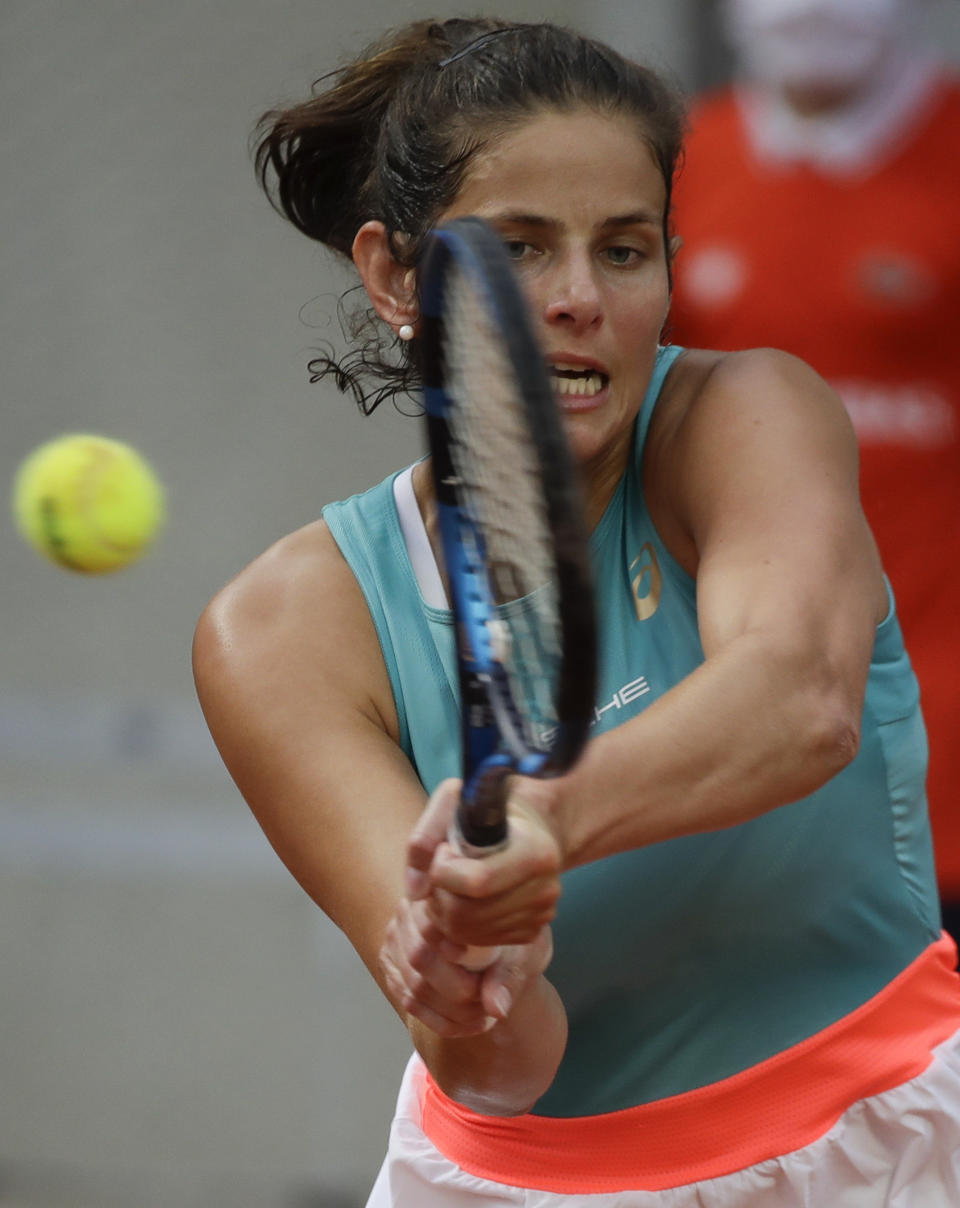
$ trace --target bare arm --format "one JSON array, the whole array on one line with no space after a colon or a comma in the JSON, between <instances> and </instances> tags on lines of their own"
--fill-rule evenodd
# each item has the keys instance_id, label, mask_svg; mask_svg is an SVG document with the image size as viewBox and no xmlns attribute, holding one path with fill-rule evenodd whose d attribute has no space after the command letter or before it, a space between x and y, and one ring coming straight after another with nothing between
<instances>
[{"instance_id":1,"label":"bare arm","mask_svg":"<svg viewBox=\"0 0 960 1208\"><path fill-rule=\"evenodd\" d=\"M596 811L562 810L561 826L571 863L686 833L733 825L814 791L849 763L858 749L861 713L875 631L888 606L878 556L859 503L855 436L838 399L805 365L781 354L754 352L725 358L708 377L666 448L661 466L674 510L690 536L686 559L696 575L700 632L706 662L636 720L593 743L570 788L590 802L610 802ZM627 766L641 773L632 807L609 771Z\"/></svg>"},{"instance_id":2,"label":"bare arm","mask_svg":"<svg viewBox=\"0 0 960 1208\"><path fill-rule=\"evenodd\" d=\"M208 606L198 626L194 646L195 676L203 711L226 764L276 852L310 896L346 934L404 1023L439 1084L460 1101L495 1114L524 1111L550 1084L565 1043L565 1016L535 959L523 976L515 978L515 1000L508 1018L489 1030L481 976L464 970L436 950L442 937L410 912L423 909L404 898L404 865L408 837L424 806L425 793L397 742L397 722L389 681L370 616L357 583L324 525L318 523L290 536L258 560ZM536 956L550 958L542 939ZM400 962L404 977L393 976Z\"/></svg>"},{"instance_id":3,"label":"bare arm","mask_svg":"<svg viewBox=\"0 0 960 1208\"><path fill-rule=\"evenodd\" d=\"M864 694L876 625L886 613L886 595L876 550L858 502L856 440L838 399L812 371L791 357L763 351L720 358L658 443L646 469L645 484L657 522L678 559L695 575L704 663L643 713L591 742L574 772L556 782L515 781L514 806L540 811L570 866L686 834L732 826L815 791L856 755ZM449 858L434 874L451 897L435 896L435 918L452 935L462 934L474 907L465 898L503 894L518 884L508 854L473 865Z\"/></svg>"}]
</instances>

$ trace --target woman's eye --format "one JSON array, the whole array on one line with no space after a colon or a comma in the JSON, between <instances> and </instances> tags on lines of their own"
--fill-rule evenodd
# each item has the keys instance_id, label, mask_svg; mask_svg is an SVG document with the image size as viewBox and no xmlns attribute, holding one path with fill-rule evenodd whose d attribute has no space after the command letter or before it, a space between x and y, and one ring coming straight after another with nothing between
<instances>
[{"instance_id":1,"label":"woman's eye","mask_svg":"<svg viewBox=\"0 0 960 1208\"><path fill-rule=\"evenodd\" d=\"M530 249L530 245L524 241L518 240L505 240L504 245L509 257L513 260L522 260Z\"/></svg>"},{"instance_id":2,"label":"woman's eye","mask_svg":"<svg viewBox=\"0 0 960 1208\"><path fill-rule=\"evenodd\" d=\"M617 266L624 266L632 263L639 259L641 254L636 248L624 246L615 246L605 249L605 255L609 262Z\"/></svg>"}]
</instances>

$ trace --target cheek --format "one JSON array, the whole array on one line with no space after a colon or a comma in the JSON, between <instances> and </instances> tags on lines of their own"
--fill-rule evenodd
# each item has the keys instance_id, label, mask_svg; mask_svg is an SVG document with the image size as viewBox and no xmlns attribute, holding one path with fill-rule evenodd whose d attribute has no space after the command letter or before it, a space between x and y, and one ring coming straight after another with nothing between
<instances>
[{"instance_id":1,"label":"cheek","mask_svg":"<svg viewBox=\"0 0 960 1208\"><path fill-rule=\"evenodd\" d=\"M666 315L670 301L670 279L666 258L650 258L638 273L619 280L615 279L608 284L607 305L610 316L617 324L623 318L639 327L654 326Z\"/></svg>"},{"instance_id":2,"label":"cheek","mask_svg":"<svg viewBox=\"0 0 960 1208\"><path fill-rule=\"evenodd\" d=\"M541 316L550 302L556 296L556 289L548 272L530 266L514 263L514 271L532 316Z\"/></svg>"},{"instance_id":3,"label":"cheek","mask_svg":"<svg viewBox=\"0 0 960 1208\"><path fill-rule=\"evenodd\" d=\"M611 308L611 322L619 346L630 360L645 360L651 356L667 318L669 307L669 294L665 284L663 289L646 296L642 300L624 301Z\"/></svg>"}]
</instances>

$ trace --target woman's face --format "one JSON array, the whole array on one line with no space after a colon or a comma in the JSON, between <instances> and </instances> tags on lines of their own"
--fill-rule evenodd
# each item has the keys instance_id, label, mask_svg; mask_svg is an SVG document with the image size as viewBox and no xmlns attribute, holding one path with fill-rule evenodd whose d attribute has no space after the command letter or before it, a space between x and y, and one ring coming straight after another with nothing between
<instances>
[{"instance_id":1,"label":"woman's face","mask_svg":"<svg viewBox=\"0 0 960 1208\"><path fill-rule=\"evenodd\" d=\"M633 120L585 109L569 113L543 112L512 128L475 156L458 197L443 219L475 214L497 227L514 261L532 311L574 454L586 471L588 482L616 480L627 462L633 423L649 383L669 301L667 265L663 234L664 181Z\"/></svg>"}]
</instances>

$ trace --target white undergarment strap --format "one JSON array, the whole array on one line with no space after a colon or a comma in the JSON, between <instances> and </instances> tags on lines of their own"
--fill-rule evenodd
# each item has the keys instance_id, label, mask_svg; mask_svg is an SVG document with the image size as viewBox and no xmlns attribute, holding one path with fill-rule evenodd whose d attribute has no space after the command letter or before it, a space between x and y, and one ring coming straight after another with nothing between
<instances>
[{"instance_id":1,"label":"white undergarment strap","mask_svg":"<svg viewBox=\"0 0 960 1208\"><path fill-rule=\"evenodd\" d=\"M412 481L413 466L409 466L395 477L393 487L394 499L404 540L413 570L424 602L431 607L444 609L449 607L441 578L414 492Z\"/></svg>"}]
</instances>

